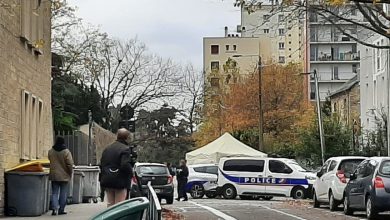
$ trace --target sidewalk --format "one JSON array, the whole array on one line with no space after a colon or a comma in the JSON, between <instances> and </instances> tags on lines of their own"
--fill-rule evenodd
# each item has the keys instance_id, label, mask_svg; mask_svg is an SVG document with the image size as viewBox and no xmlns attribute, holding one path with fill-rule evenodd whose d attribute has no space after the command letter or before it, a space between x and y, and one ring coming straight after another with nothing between
<instances>
[{"instance_id":1,"label":"sidewalk","mask_svg":"<svg viewBox=\"0 0 390 220\"><path fill-rule=\"evenodd\" d=\"M75 220L87 220L94 216L96 214L106 209L106 203L102 203L100 202L96 204L92 203L88 204L81 204L67 205L66 208L67 215L53 216L51 216L51 211L41 216L35 217L0 217L0 219L4 219L13 220L11 219L20 220L26 219L30 220L34 220L36 219L43 220L51 220L55 219L55 220L59 219L66 220L70 219Z\"/></svg>"}]
</instances>

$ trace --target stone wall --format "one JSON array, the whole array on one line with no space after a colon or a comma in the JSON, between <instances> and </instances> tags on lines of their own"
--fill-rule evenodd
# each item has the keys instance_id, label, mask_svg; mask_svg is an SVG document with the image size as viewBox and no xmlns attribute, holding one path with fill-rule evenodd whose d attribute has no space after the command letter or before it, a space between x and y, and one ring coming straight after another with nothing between
<instances>
[{"instance_id":1,"label":"stone wall","mask_svg":"<svg viewBox=\"0 0 390 220\"><path fill-rule=\"evenodd\" d=\"M359 84L357 84L354 86L349 90L340 93L331 97L332 112L337 113L340 117L340 118L346 126L347 125L351 126L352 125L354 120L356 120L359 124L360 110L360 88Z\"/></svg>"},{"instance_id":2,"label":"stone wall","mask_svg":"<svg viewBox=\"0 0 390 220\"><path fill-rule=\"evenodd\" d=\"M41 119L36 131L38 131L36 135L39 139L38 149L33 158L27 158L27 160L39 158L47 157L47 151L52 146L52 130L51 97L51 76L50 19L50 0L42 0L43 29L42 27L44 44L40 49L43 54L38 54L28 44L21 40L21 0L8 0L0 4L0 213L3 213L4 199L4 170L12 167L18 164L22 161L22 91L27 91L35 97L42 101ZM11 7L5 7L8 3Z\"/></svg>"}]
</instances>

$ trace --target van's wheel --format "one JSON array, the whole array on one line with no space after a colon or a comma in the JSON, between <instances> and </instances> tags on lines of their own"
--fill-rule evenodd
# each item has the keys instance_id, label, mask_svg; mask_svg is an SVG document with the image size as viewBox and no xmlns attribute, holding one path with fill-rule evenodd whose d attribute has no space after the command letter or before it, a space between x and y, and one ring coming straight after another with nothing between
<instances>
[{"instance_id":1,"label":"van's wheel","mask_svg":"<svg viewBox=\"0 0 390 220\"><path fill-rule=\"evenodd\" d=\"M204 191L204 187L200 184L194 184L191 188L190 193L191 197L195 199L199 199L204 197L205 193Z\"/></svg>"},{"instance_id":2,"label":"van's wheel","mask_svg":"<svg viewBox=\"0 0 390 220\"><path fill-rule=\"evenodd\" d=\"M372 200L370 196L368 196L366 200L366 211L367 219L372 220L372 219L376 219L377 215L378 215L378 211L377 211L372 203Z\"/></svg>"},{"instance_id":3,"label":"van's wheel","mask_svg":"<svg viewBox=\"0 0 390 220\"><path fill-rule=\"evenodd\" d=\"M313 191L313 208L319 208L320 207L320 203L317 198L316 193L317 192Z\"/></svg>"},{"instance_id":4,"label":"van's wheel","mask_svg":"<svg viewBox=\"0 0 390 220\"><path fill-rule=\"evenodd\" d=\"M345 215L352 215L353 213L353 211L350 207L349 201L349 197L348 196L344 196L344 208L343 210Z\"/></svg>"},{"instance_id":5,"label":"van's wheel","mask_svg":"<svg viewBox=\"0 0 390 220\"><path fill-rule=\"evenodd\" d=\"M209 198L215 198L217 195L217 193L213 191L209 191L205 192L206 197Z\"/></svg>"},{"instance_id":6,"label":"van's wheel","mask_svg":"<svg viewBox=\"0 0 390 220\"><path fill-rule=\"evenodd\" d=\"M330 211L332 211L332 212L336 210L338 206L338 201L336 200L335 199L333 194L330 190L329 195L329 203Z\"/></svg>"},{"instance_id":7,"label":"van's wheel","mask_svg":"<svg viewBox=\"0 0 390 220\"><path fill-rule=\"evenodd\" d=\"M96 203L94 204L98 203L98 198L93 198L93 203Z\"/></svg>"},{"instance_id":8,"label":"van's wheel","mask_svg":"<svg viewBox=\"0 0 390 220\"><path fill-rule=\"evenodd\" d=\"M297 187L294 187L291 193L291 197L293 197L295 199L304 199L306 195L305 192L306 194L306 189L304 187L300 186L295 186Z\"/></svg>"},{"instance_id":9,"label":"van's wheel","mask_svg":"<svg viewBox=\"0 0 390 220\"><path fill-rule=\"evenodd\" d=\"M223 190L222 194L225 199L235 199L237 196L237 192L234 186L230 185L226 185L223 188Z\"/></svg>"}]
</instances>

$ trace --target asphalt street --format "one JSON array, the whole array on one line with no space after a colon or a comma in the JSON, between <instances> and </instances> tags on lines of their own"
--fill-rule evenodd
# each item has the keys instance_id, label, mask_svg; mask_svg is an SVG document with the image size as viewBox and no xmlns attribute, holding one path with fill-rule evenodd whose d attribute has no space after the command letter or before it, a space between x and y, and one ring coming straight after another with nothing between
<instances>
[{"instance_id":1,"label":"asphalt street","mask_svg":"<svg viewBox=\"0 0 390 220\"><path fill-rule=\"evenodd\" d=\"M203 199L191 200L187 202L176 202L172 205L163 205L163 207L182 215L184 219L193 220L219 220L223 219L228 220L300 220L326 220L330 219L335 220L356 220L365 219L365 212L356 212L354 216L345 216L342 211L342 205L337 212L330 212L327 206L323 206L322 208L316 209L312 208L311 201L309 200L298 201L284 198L275 198L271 201L255 200L242 200L238 199L234 200L216 199ZM378 220L390 220L390 213L386 213L379 216Z\"/></svg>"}]
</instances>

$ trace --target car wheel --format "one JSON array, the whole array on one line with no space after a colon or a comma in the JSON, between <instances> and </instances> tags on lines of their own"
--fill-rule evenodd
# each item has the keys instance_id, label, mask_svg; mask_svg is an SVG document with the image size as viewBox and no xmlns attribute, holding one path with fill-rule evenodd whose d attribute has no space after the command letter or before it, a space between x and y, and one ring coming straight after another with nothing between
<instances>
[{"instance_id":1,"label":"car wheel","mask_svg":"<svg viewBox=\"0 0 390 220\"><path fill-rule=\"evenodd\" d=\"M306 192L305 188L304 188L300 186L296 186L298 187L294 187L292 191L291 196L295 199L304 199L305 197L305 192Z\"/></svg>"},{"instance_id":2,"label":"car wheel","mask_svg":"<svg viewBox=\"0 0 390 220\"><path fill-rule=\"evenodd\" d=\"M261 198L264 200L269 201L273 199L273 196L262 196Z\"/></svg>"},{"instance_id":3,"label":"car wheel","mask_svg":"<svg viewBox=\"0 0 390 220\"><path fill-rule=\"evenodd\" d=\"M197 199L203 198L204 194L205 194L203 186L200 184L194 184L191 188L190 194L192 198Z\"/></svg>"},{"instance_id":4,"label":"car wheel","mask_svg":"<svg viewBox=\"0 0 390 220\"><path fill-rule=\"evenodd\" d=\"M173 204L174 198L173 194L172 196L167 197L166 200L167 204Z\"/></svg>"},{"instance_id":5,"label":"car wheel","mask_svg":"<svg viewBox=\"0 0 390 220\"><path fill-rule=\"evenodd\" d=\"M206 197L209 198L215 198L217 195L217 193L212 191L207 191L209 192L205 192Z\"/></svg>"},{"instance_id":6,"label":"car wheel","mask_svg":"<svg viewBox=\"0 0 390 220\"><path fill-rule=\"evenodd\" d=\"M338 206L338 203L335 199L332 192L330 192L329 195L329 203L330 211L332 211L332 212L336 210Z\"/></svg>"},{"instance_id":7,"label":"car wheel","mask_svg":"<svg viewBox=\"0 0 390 220\"><path fill-rule=\"evenodd\" d=\"M317 192L313 191L313 208L319 208L320 207L320 203L317 198L316 193Z\"/></svg>"},{"instance_id":8,"label":"car wheel","mask_svg":"<svg viewBox=\"0 0 390 220\"><path fill-rule=\"evenodd\" d=\"M344 199L344 210L343 210L345 215L352 215L353 213L353 211L350 207L349 201L349 197L346 195Z\"/></svg>"},{"instance_id":9,"label":"car wheel","mask_svg":"<svg viewBox=\"0 0 390 220\"><path fill-rule=\"evenodd\" d=\"M378 213L375 208L372 202L372 200L370 196L368 196L366 202L366 211L367 219L371 220L376 218L378 214Z\"/></svg>"},{"instance_id":10,"label":"car wheel","mask_svg":"<svg viewBox=\"0 0 390 220\"><path fill-rule=\"evenodd\" d=\"M230 185L227 185L223 187L223 197L226 199L235 199L237 196L237 192L234 186Z\"/></svg>"}]
</instances>

